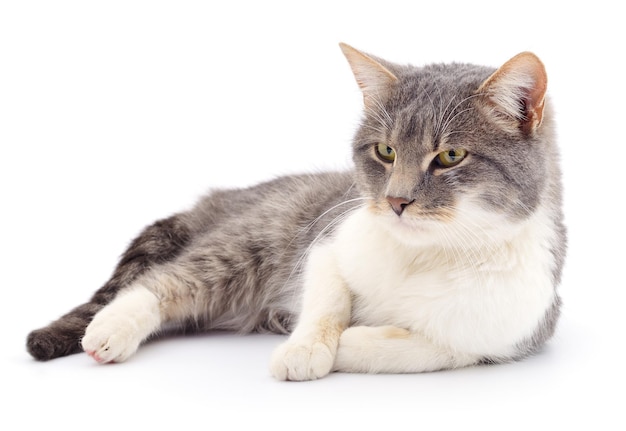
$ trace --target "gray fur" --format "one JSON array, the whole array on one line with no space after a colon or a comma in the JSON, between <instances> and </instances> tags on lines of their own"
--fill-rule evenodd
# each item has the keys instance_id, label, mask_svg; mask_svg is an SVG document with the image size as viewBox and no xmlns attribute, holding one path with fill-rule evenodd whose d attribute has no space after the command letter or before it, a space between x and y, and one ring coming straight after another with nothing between
<instances>
[{"instance_id":1,"label":"gray fur","mask_svg":"<svg viewBox=\"0 0 626 431\"><path fill-rule=\"evenodd\" d=\"M402 196L415 200L423 210L435 213L443 208L453 207L460 193L477 193L484 208L505 214L513 220L525 220L540 205L549 206L558 227L559 240L549 246L554 256L554 285L559 283L565 248L565 230L561 222L561 190L551 111L546 109L542 126L532 134L522 129L507 129L496 124L485 109L485 96L476 92L495 69L464 64L434 65L421 68L396 65L380 60L399 79L375 109L367 109L353 142L354 171L285 177L246 189L214 191L198 202L194 208L149 226L131 245L122 258L112 277L90 300L46 327L28 334L27 349L35 359L46 360L81 351L80 340L93 315L133 281L140 281L157 273L175 277L188 291L182 299L179 292L164 295L161 301L184 301L188 312L183 316L171 316L170 326L190 330L220 328L245 332L262 331L286 333L291 330L299 308L300 271L308 249L316 239L329 235L345 213L367 201L383 199L390 180L388 171L371 157L372 145L385 141L403 155L403 178L395 187ZM454 174L437 175L429 158L443 143L468 149L473 163L455 169ZM520 356L532 353L552 335L557 321L560 299L556 296L555 303L530 339L518 341Z\"/></svg>"},{"instance_id":2,"label":"gray fur","mask_svg":"<svg viewBox=\"0 0 626 431\"><path fill-rule=\"evenodd\" d=\"M215 191L199 201L193 209L158 222L146 229L131 245L122 258L110 280L90 300L46 327L32 332L27 339L27 349L35 359L46 360L82 351L80 341L87 326L97 311L112 300L119 291L133 282L157 273L169 273L188 286L188 294L195 304L187 317L171 321L168 326L185 330L229 329L243 332L264 331L286 333L292 328L294 315L298 305L299 276L304 252L315 239L332 233L333 220L356 205L351 199L356 195L350 172L284 177L248 189ZM172 296L161 301L177 300Z\"/></svg>"}]
</instances>

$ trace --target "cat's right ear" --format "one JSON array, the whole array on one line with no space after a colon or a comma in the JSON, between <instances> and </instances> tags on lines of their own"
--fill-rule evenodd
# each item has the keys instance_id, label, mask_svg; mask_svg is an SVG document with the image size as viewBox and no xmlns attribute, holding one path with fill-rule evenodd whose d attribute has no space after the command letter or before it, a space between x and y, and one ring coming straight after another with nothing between
<instances>
[{"instance_id":1,"label":"cat's right ear","mask_svg":"<svg viewBox=\"0 0 626 431\"><path fill-rule=\"evenodd\" d=\"M365 106L368 107L374 107L380 104L387 96L392 85L397 82L398 78L383 65L369 56L354 48L344 43L340 43L340 47L347 60L352 70L358 85L363 93Z\"/></svg>"}]
</instances>

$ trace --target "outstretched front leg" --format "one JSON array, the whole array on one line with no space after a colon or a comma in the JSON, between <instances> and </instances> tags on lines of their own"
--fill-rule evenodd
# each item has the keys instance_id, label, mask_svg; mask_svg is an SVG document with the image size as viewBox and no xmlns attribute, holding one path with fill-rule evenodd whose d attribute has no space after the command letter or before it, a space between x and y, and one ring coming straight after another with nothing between
<instances>
[{"instance_id":1,"label":"outstretched front leg","mask_svg":"<svg viewBox=\"0 0 626 431\"><path fill-rule=\"evenodd\" d=\"M370 327L358 326L349 328L342 333L333 371L361 373L415 373L457 368L473 365L478 363L481 357L477 355L457 352L438 346L421 334L392 326Z\"/></svg>"},{"instance_id":2,"label":"outstretched front leg","mask_svg":"<svg viewBox=\"0 0 626 431\"><path fill-rule=\"evenodd\" d=\"M317 246L309 256L305 276L302 309L298 323L289 339L274 351L270 366L273 376L280 380L293 380L297 381L317 379L327 375L332 369L336 354L340 336L349 323L351 308L351 295L340 275L334 259L327 246Z\"/></svg>"}]
</instances>

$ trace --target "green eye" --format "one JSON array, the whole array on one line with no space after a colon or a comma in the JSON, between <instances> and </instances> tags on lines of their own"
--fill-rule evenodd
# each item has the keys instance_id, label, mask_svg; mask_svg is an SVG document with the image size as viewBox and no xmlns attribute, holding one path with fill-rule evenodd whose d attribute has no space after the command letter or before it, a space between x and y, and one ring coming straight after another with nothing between
<instances>
[{"instance_id":1,"label":"green eye","mask_svg":"<svg viewBox=\"0 0 626 431\"><path fill-rule=\"evenodd\" d=\"M389 163L394 163L396 156L395 150L383 143L376 144L376 152L379 158L384 162Z\"/></svg>"},{"instance_id":2,"label":"green eye","mask_svg":"<svg viewBox=\"0 0 626 431\"><path fill-rule=\"evenodd\" d=\"M449 150L441 152L436 156L435 160L437 164L441 167L449 168L455 166L461 162L467 155L467 151L463 149L457 149L455 150Z\"/></svg>"}]
</instances>

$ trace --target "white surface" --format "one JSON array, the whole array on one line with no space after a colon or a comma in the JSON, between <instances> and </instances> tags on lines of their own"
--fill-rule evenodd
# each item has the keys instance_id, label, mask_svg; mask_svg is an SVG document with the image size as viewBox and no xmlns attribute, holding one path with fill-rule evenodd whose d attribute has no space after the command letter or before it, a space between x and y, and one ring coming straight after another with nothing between
<instances>
[{"instance_id":1,"label":"white surface","mask_svg":"<svg viewBox=\"0 0 626 431\"><path fill-rule=\"evenodd\" d=\"M407 5L389 0L377 2L229 2L62 2L3 2L0 6L0 158L2 299L0 303L2 350L0 364L3 400L0 428L9 429L131 429L131 425L232 429L276 423L280 429L338 428L339 423L370 428L442 429L463 427L492 429L625 429L623 388L626 382L623 361L625 283L622 276L625 236L620 202L624 197L623 155L624 91L622 68L624 30L617 7L601 0L584 7L574 3L551 8L544 2L468 2ZM38 364L24 350L25 335L85 300L106 280L126 245L147 223L187 207L209 187L251 184L284 173L346 167L350 165L349 142L361 112L360 94L336 43L341 41L396 62L466 61L497 66L522 50L532 50L544 60L549 74L549 90L558 115L566 191L566 211L570 234L569 256L561 290L565 305L557 335L541 354L521 363L420 375L336 375L311 383L278 383L266 371L270 352L283 338L277 336L214 334L162 340L143 347L129 363L101 367L84 354Z\"/></svg>"}]
</instances>

